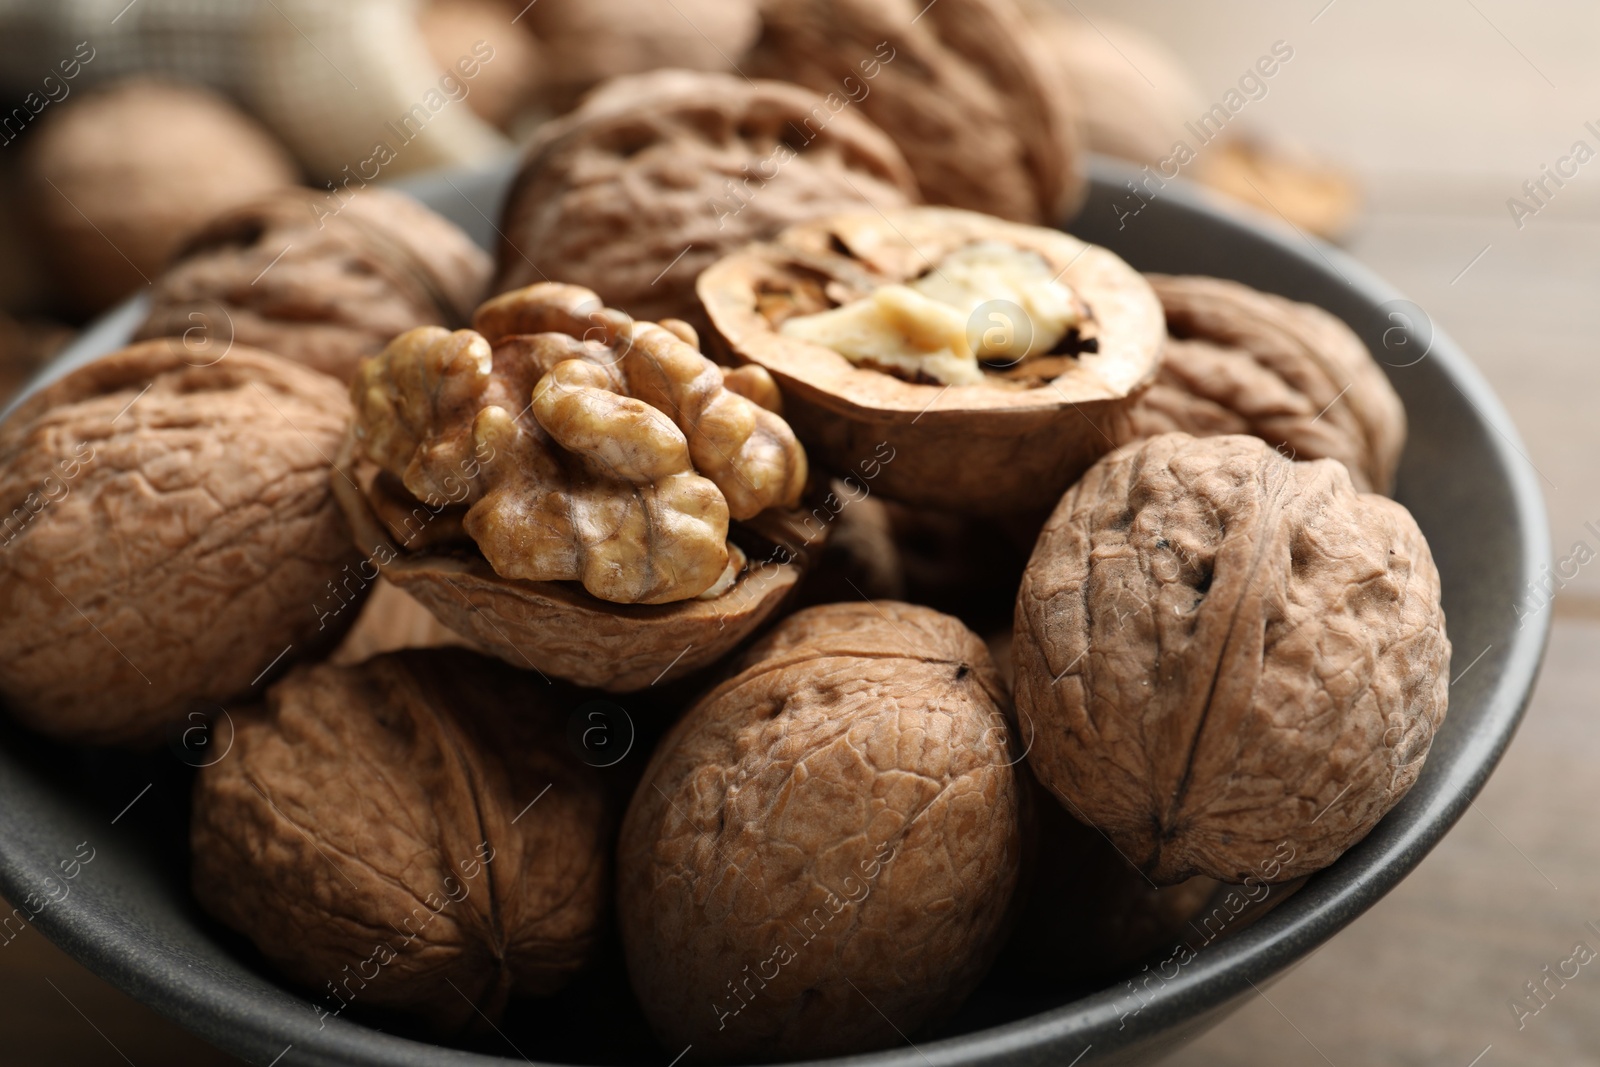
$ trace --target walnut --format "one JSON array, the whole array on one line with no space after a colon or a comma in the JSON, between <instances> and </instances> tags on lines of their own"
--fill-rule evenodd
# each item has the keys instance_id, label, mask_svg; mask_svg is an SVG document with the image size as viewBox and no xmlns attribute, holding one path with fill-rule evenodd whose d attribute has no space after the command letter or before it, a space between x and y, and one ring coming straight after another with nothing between
<instances>
[{"instance_id":1,"label":"walnut","mask_svg":"<svg viewBox=\"0 0 1600 1067\"><path fill-rule=\"evenodd\" d=\"M662 71L608 82L573 113L544 127L527 154L504 209L496 291L528 284L550 275L594 289L606 302L641 318L699 318L694 278L720 256L803 219L868 204L891 210L919 199L909 168L892 142L860 115L847 110L832 115L824 99L796 86L719 74Z\"/></svg>"},{"instance_id":2,"label":"walnut","mask_svg":"<svg viewBox=\"0 0 1600 1067\"><path fill-rule=\"evenodd\" d=\"M1005 735L1002 687L980 639L950 617L906 603L855 603L809 608L784 621L746 656L741 670L705 695L661 742L625 816L618 852L618 913L632 984L659 1039L707 1061L820 1057L897 1044L956 1006L979 981L999 946L1019 863L1018 785Z\"/></svg>"},{"instance_id":3,"label":"walnut","mask_svg":"<svg viewBox=\"0 0 1600 1067\"><path fill-rule=\"evenodd\" d=\"M541 0L526 9L523 18L543 42L547 65L544 94L553 110L566 111L584 90L614 77L670 68L687 71L730 72L760 31L755 0L553 0Z\"/></svg>"},{"instance_id":4,"label":"walnut","mask_svg":"<svg viewBox=\"0 0 1600 1067\"><path fill-rule=\"evenodd\" d=\"M1124 448L1101 461L1064 496L1038 541L1017 598L1015 651L1017 715L1034 730L1028 761L1042 782L1159 884L1203 874L1230 883L1288 880L1326 866L1360 838L1411 788L1446 711L1450 644L1445 634L1439 578L1425 540L1407 510L1384 497L1356 492L1344 467L1330 460L1292 463L1258 439L1238 435L1201 439L1174 433ZM1260 866L1286 842L1292 858L1264 879Z\"/></svg>"},{"instance_id":5,"label":"walnut","mask_svg":"<svg viewBox=\"0 0 1600 1067\"><path fill-rule=\"evenodd\" d=\"M1159 39L1096 11L1092 25L1081 13L1071 12L1054 0L1026 0L1022 5L1027 21L1071 92L1069 103L1083 117L1085 150L1156 167L1173 158L1175 147L1192 139L1184 124L1205 113L1205 104L1182 60Z\"/></svg>"},{"instance_id":6,"label":"walnut","mask_svg":"<svg viewBox=\"0 0 1600 1067\"><path fill-rule=\"evenodd\" d=\"M701 275L697 288L719 339L738 359L768 368L784 392L788 419L817 459L840 472L882 466L873 490L902 503L971 512L1045 510L1112 443L1100 425L1155 376L1164 337L1159 303L1145 281L1116 255L1059 232L947 208L913 208L887 212L852 212L791 226L771 242L755 244L724 258Z\"/></svg>"},{"instance_id":7,"label":"walnut","mask_svg":"<svg viewBox=\"0 0 1600 1067\"><path fill-rule=\"evenodd\" d=\"M1247 433L1263 438L1290 459L1334 458L1345 464L1358 491L1389 493L1406 436L1406 418L1400 400L1360 339L1340 320L1320 309L1216 278L1149 275L1148 279L1162 302L1171 336L1155 384L1113 422L1112 435L1121 444L1176 430L1198 436Z\"/></svg>"},{"instance_id":8,"label":"walnut","mask_svg":"<svg viewBox=\"0 0 1600 1067\"><path fill-rule=\"evenodd\" d=\"M1019 222L1058 224L1075 212L1085 193L1080 123L1069 84L1013 0L801 0L774 0L763 5L763 34L743 68L748 74L791 80L857 109L884 130L903 151L928 202L984 211Z\"/></svg>"},{"instance_id":9,"label":"walnut","mask_svg":"<svg viewBox=\"0 0 1600 1067\"><path fill-rule=\"evenodd\" d=\"M367 187L355 192L288 190L257 200L215 219L188 241L155 284L150 313L137 337L182 336L199 359L220 357L230 343L256 345L348 381L361 358L378 353L393 336L418 325L463 326L482 296L489 271L488 256L452 224L402 193Z\"/></svg>"},{"instance_id":10,"label":"walnut","mask_svg":"<svg viewBox=\"0 0 1600 1067\"><path fill-rule=\"evenodd\" d=\"M209 219L272 190L297 184L299 170L285 149L254 120L217 95L197 87L136 80L74 99L47 115L26 150L21 216L33 225L37 253L53 277L56 294L74 313L87 314L104 310L155 276L182 241Z\"/></svg>"},{"instance_id":11,"label":"walnut","mask_svg":"<svg viewBox=\"0 0 1600 1067\"><path fill-rule=\"evenodd\" d=\"M338 1015L346 1008L403 1008L441 1029L458 1029L484 1015L497 1018L510 995L548 995L592 958L607 907L612 814L600 779L565 747L565 711L574 694L469 652L451 649L386 654L349 669L325 665L299 669L269 690L265 711L235 713L229 755L201 771L196 784L191 835L194 892L207 911L246 936L290 979L310 990L318 1015Z\"/></svg>"},{"instance_id":12,"label":"walnut","mask_svg":"<svg viewBox=\"0 0 1600 1067\"><path fill-rule=\"evenodd\" d=\"M529 31L526 19L512 20L517 11L501 0L430 0L418 13L419 28L429 55L436 66L450 75L465 93L465 102L478 117L503 130L508 129L538 92L545 64L537 38ZM473 52L476 45L481 53L486 44L492 51L493 61L481 64Z\"/></svg>"},{"instance_id":13,"label":"walnut","mask_svg":"<svg viewBox=\"0 0 1600 1067\"><path fill-rule=\"evenodd\" d=\"M451 646L475 647L470 641L447 627L415 599L381 577L374 582L353 625L340 644L330 655L327 662L341 666L358 664L378 654L414 648L433 648Z\"/></svg>"},{"instance_id":14,"label":"walnut","mask_svg":"<svg viewBox=\"0 0 1600 1067\"><path fill-rule=\"evenodd\" d=\"M1288 220L1297 227L1329 240L1339 240L1349 230L1361 208L1361 190L1355 179L1336 164L1294 144L1268 142L1247 136L1236 136L1208 149L1196 162L1195 179L1266 214Z\"/></svg>"},{"instance_id":15,"label":"walnut","mask_svg":"<svg viewBox=\"0 0 1600 1067\"><path fill-rule=\"evenodd\" d=\"M30 397L0 427L0 641L8 651L0 668L0 686L13 713L33 728L60 738L99 743L153 742L197 700L218 702L246 696L268 667L292 662L335 642L354 616L318 610L358 560L329 488L329 462L345 432L350 408L337 382L271 355L238 346L212 366L193 367L181 342L159 339L106 356Z\"/></svg>"},{"instance_id":16,"label":"walnut","mask_svg":"<svg viewBox=\"0 0 1600 1067\"><path fill-rule=\"evenodd\" d=\"M636 322L579 287L544 283L503 295L477 309L474 331L422 327L397 337L379 357L366 361L351 388L357 414L339 464L350 476L336 487L361 546L393 581L455 629L513 663L615 690L635 689L712 662L770 613L797 580L799 537L787 536L777 510L796 506L806 479L806 457L783 419L734 390L771 395L761 373L726 372L701 355L686 324Z\"/></svg>"}]
</instances>

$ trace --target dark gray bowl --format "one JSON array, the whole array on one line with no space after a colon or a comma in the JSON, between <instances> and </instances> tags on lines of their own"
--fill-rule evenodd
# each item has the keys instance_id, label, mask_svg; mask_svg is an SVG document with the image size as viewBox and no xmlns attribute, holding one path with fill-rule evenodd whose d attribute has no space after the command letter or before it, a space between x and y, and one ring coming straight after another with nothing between
<instances>
[{"instance_id":1,"label":"dark gray bowl","mask_svg":"<svg viewBox=\"0 0 1600 1067\"><path fill-rule=\"evenodd\" d=\"M952 1067L1152 1063L1200 1033L1368 909L1413 868L1464 812L1507 746L1531 692L1547 635L1547 613L1520 621L1512 608L1550 560L1541 495L1506 413L1464 354L1394 290L1343 254L1262 218L1228 210L1175 182L1146 204L1125 191L1130 173L1102 164L1075 233L1113 249L1140 269L1220 275L1325 307L1349 323L1381 359L1407 407L1411 429L1397 491L1427 534L1443 578L1444 602L1456 654L1450 711L1417 786L1371 835L1258 922L1204 948L1170 977L1078 995L993 979L938 1036L910 1047L831 1062L872 1067ZM678 1051L651 1047L625 989L614 979L597 979L550 1002L525 1005L476 1051L445 1049L340 1019L321 1025L306 1000L277 984L248 945L203 918L187 894L185 828L189 769L173 757L73 751L0 726L0 891L13 901L58 896L32 919L44 933L96 973L217 1045L257 1063L468 1067L536 1056L545 1062L667 1064ZM491 247L507 169L412 182L410 189ZM67 353L63 365L92 359L125 339L140 312L127 307ZM68 882L61 875L82 841L95 859Z\"/></svg>"}]
</instances>

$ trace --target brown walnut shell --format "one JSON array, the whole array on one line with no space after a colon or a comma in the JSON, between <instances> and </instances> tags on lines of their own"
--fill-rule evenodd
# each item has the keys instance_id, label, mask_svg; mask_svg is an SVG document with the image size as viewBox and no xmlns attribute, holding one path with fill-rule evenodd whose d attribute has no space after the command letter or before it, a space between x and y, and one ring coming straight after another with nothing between
<instances>
[{"instance_id":1,"label":"brown walnut shell","mask_svg":"<svg viewBox=\"0 0 1600 1067\"><path fill-rule=\"evenodd\" d=\"M1070 103L1083 118L1085 150L1153 166L1173 157L1176 146L1193 138L1184 125L1205 112L1202 97L1180 58L1163 42L1141 30L1096 12L1092 23L1055 0L1024 0L1022 6L1030 25L1072 92Z\"/></svg>"},{"instance_id":2,"label":"brown walnut shell","mask_svg":"<svg viewBox=\"0 0 1600 1067\"><path fill-rule=\"evenodd\" d=\"M1020 222L1058 224L1075 212L1085 193L1081 131L1070 87L1013 0L800 0L769 0L763 5L763 34L744 65L747 74L785 79L844 99L892 137L908 161L923 195L929 202L982 211Z\"/></svg>"},{"instance_id":3,"label":"brown walnut shell","mask_svg":"<svg viewBox=\"0 0 1600 1067\"><path fill-rule=\"evenodd\" d=\"M721 256L798 221L868 204L890 210L919 200L914 179L894 143L862 117L847 109L833 115L823 98L797 86L720 74L670 70L609 81L572 113L544 127L529 149L506 202L495 292L553 277L592 289L608 304L643 319L699 318L694 279Z\"/></svg>"},{"instance_id":4,"label":"brown walnut shell","mask_svg":"<svg viewBox=\"0 0 1600 1067\"><path fill-rule=\"evenodd\" d=\"M246 936L288 977L310 990L318 1016L367 1007L404 1009L445 1030L499 1016L509 996L551 994L591 959L607 909L612 816L603 783L565 745L565 705L581 697L464 650L428 650L382 655L350 669L325 665L299 669L268 690L266 710L232 715L231 749L197 777L191 834L194 892L207 911Z\"/></svg>"},{"instance_id":5,"label":"brown walnut shell","mask_svg":"<svg viewBox=\"0 0 1600 1067\"><path fill-rule=\"evenodd\" d=\"M155 278L181 243L213 217L274 190L296 186L299 170L288 152L257 121L220 96L201 87L141 79L129 80L93 93L73 94L70 103L47 109L37 133L26 141L19 215L33 231L34 254L50 273L55 295L77 314L91 314L107 308Z\"/></svg>"},{"instance_id":6,"label":"brown walnut shell","mask_svg":"<svg viewBox=\"0 0 1600 1067\"><path fill-rule=\"evenodd\" d=\"M610 78L669 68L685 71L730 72L760 32L755 0L610 0L541 0L526 9L524 19L543 43L545 60L544 94L553 111L566 111L582 92Z\"/></svg>"},{"instance_id":7,"label":"brown walnut shell","mask_svg":"<svg viewBox=\"0 0 1600 1067\"><path fill-rule=\"evenodd\" d=\"M402 193L371 187L348 191L283 190L216 218L186 242L154 286L151 310L136 337L182 336L197 362L221 358L233 342L261 347L346 381L363 357L377 353L393 336L418 325L464 326L484 292L491 265L486 254L453 224Z\"/></svg>"},{"instance_id":8,"label":"brown walnut shell","mask_svg":"<svg viewBox=\"0 0 1600 1067\"><path fill-rule=\"evenodd\" d=\"M0 509L5 518L0 560L0 686L13 713L29 726L59 738L102 743L152 743L196 701L223 702L246 696L277 656L286 665L336 641L356 612L328 621L315 610L344 569L358 560L329 487L330 461L346 429L350 409L339 383L272 355L237 346L221 362L197 368L179 341L159 340L131 346L80 369L29 398L0 427Z\"/></svg>"},{"instance_id":9,"label":"brown walnut shell","mask_svg":"<svg viewBox=\"0 0 1600 1067\"><path fill-rule=\"evenodd\" d=\"M1156 381L1136 402L1112 422L1111 434L1121 445L1171 431L1200 436L1247 433L1261 438L1291 459L1333 458L1345 464L1358 491L1389 493L1406 436L1406 416L1401 401L1362 341L1341 321L1314 305L1294 302L1222 278L1147 275L1165 311L1170 337Z\"/></svg>"},{"instance_id":10,"label":"brown walnut shell","mask_svg":"<svg viewBox=\"0 0 1600 1067\"><path fill-rule=\"evenodd\" d=\"M750 246L719 261L700 276L697 289L720 340L736 358L766 367L783 389L786 416L814 458L840 472L880 467L873 491L903 503L967 512L1019 512L1050 507L1079 475L1114 445L1101 426L1156 375L1164 333L1160 306L1145 279L1114 254L1051 229L1018 225L971 212L945 208L916 207L885 213L854 212L795 225L770 242ZM1089 308L1097 347L1072 356L1047 356L1023 366L1049 367L1051 376L1031 387L920 384L853 363L829 348L778 332L787 318L829 309L881 286L916 279L951 252L984 240L1008 244L1041 256Z\"/></svg>"},{"instance_id":11,"label":"brown walnut shell","mask_svg":"<svg viewBox=\"0 0 1600 1067\"><path fill-rule=\"evenodd\" d=\"M1203 874L1226 882L1285 881L1326 866L1367 833L1413 785L1447 708L1450 644L1445 634L1439 578L1426 542L1408 511L1384 497L1356 492L1343 465L1325 460L1295 464L1252 436L1197 438L1173 433L1122 449L1097 464L1062 500L1040 536L1018 595L1014 646L1017 713L1034 731L1029 763L1041 782L1159 884ZM1292 857L1267 880L1260 866L1286 842Z\"/></svg>"},{"instance_id":12,"label":"brown walnut shell","mask_svg":"<svg viewBox=\"0 0 1600 1067\"><path fill-rule=\"evenodd\" d=\"M1003 689L980 639L951 617L908 604L881 602L821 606L796 613L749 652L740 671L702 697L658 746L624 820L618 855L618 911L631 980L653 1028L664 1043L710 1061L821 1057L898 1044L956 1006L977 985L997 949L1017 876L1020 844L1018 784L1006 738Z\"/></svg>"}]
</instances>

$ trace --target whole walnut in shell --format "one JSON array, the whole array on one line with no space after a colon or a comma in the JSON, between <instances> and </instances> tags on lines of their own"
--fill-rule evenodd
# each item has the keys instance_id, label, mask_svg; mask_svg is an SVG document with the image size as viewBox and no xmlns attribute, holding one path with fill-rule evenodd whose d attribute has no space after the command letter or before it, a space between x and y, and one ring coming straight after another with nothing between
<instances>
[{"instance_id":1,"label":"whole walnut in shell","mask_svg":"<svg viewBox=\"0 0 1600 1067\"><path fill-rule=\"evenodd\" d=\"M798 548L768 514L797 504L807 476L806 456L784 420L744 393L771 401L777 390L758 368L730 372L704 358L686 324L637 322L578 287L547 282L503 295L477 309L474 331L421 327L397 337L380 356L366 361L350 389L357 413L339 463L348 476L336 487L361 547L394 583L458 631L513 663L615 690L637 689L713 661L771 612L798 579Z\"/></svg>"},{"instance_id":2,"label":"whole walnut in shell","mask_svg":"<svg viewBox=\"0 0 1600 1067\"><path fill-rule=\"evenodd\" d=\"M583 91L607 79L665 68L729 73L760 31L755 0L541 0L525 9L523 18L542 42L546 62L544 96L555 111L565 111Z\"/></svg>"},{"instance_id":3,"label":"whole walnut in shell","mask_svg":"<svg viewBox=\"0 0 1600 1067\"><path fill-rule=\"evenodd\" d=\"M951 208L912 207L888 212L853 211L791 226L771 241L753 244L720 260L700 276L696 286L717 338L735 359L767 368L783 390L786 416L817 461L839 472L878 470L873 492L904 504L971 513L1043 511L1113 443L1101 426L1156 376L1164 334L1160 304L1144 279L1116 255L1063 233Z\"/></svg>"},{"instance_id":4,"label":"whole walnut in shell","mask_svg":"<svg viewBox=\"0 0 1600 1067\"><path fill-rule=\"evenodd\" d=\"M153 742L196 701L223 702L248 695L261 673L279 659L288 664L336 641L356 613L328 620L316 610L345 569L359 561L329 487L330 461L344 435L350 410L339 383L272 355L238 346L213 366L195 367L180 342L161 340L135 345L90 364L28 398L0 427L0 643L8 650L0 669L0 687L12 712L29 726L55 737L90 742Z\"/></svg>"},{"instance_id":5,"label":"whole walnut in shell","mask_svg":"<svg viewBox=\"0 0 1600 1067\"><path fill-rule=\"evenodd\" d=\"M53 277L57 295L73 312L85 314L103 310L155 277L182 241L214 216L278 188L295 186L299 170L285 149L254 120L221 97L199 87L135 80L52 107L25 150L22 215L35 229L36 252Z\"/></svg>"},{"instance_id":6,"label":"whole walnut in shell","mask_svg":"<svg viewBox=\"0 0 1600 1067\"><path fill-rule=\"evenodd\" d=\"M763 34L743 67L746 73L796 82L840 101L842 109L855 108L887 133L903 151L926 201L986 212L1018 222L1058 224L1075 212L1085 193L1080 123L1069 84L1013 0L773 0L763 5Z\"/></svg>"},{"instance_id":7,"label":"whole walnut in shell","mask_svg":"<svg viewBox=\"0 0 1600 1067\"><path fill-rule=\"evenodd\" d=\"M1070 12L1056 0L1024 0L1022 6L1030 25L1071 91L1070 104L1082 116L1086 150L1153 166L1172 158L1176 144L1192 139L1184 124L1204 113L1205 104L1182 60L1159 39L1096 12L1092 25L1081 13Z\"/></svg>"},{"instance_id":8,"label":"whole walnut in shell","mask_svg":"<svg viewBox=\"0 0 1600 1067\"><path fill-rule=\"evenodd\" d=\"M1447 706L1449 656L1438 575L1426 542L1407 510L1382 496L1356 492L1344 467L1333 461L1291 462L1254 437L1199 438L1173 433L1122 449L1101 461L1064 496L1039 538L1018 595L1014 647L1017 712L1035 731L1028 760L1039 780L1159 884L1199 875L1240 884L1286 841L1293 857L1272 881L1285 881L1326 866L1367 833L1414 784Z\"/></svg>"},{"instance_id":9,"label":"whole walnut in shell","mask_svg":"<svg viewBox=\"0 0 1600 1067\"><path fill-rule=\"evenodd\" d=\"M1340 320L1313 305L1298 303L1219 278L1147 275L1162 303L1170 336L1155 383L1112 422L1111 436L1120 444L1174 431L1199 436L1246 433L1262 438L1290 459L1334 458L1345 464L1358 491L1389 493L1405 439L1407 422L1401 401L1361 340Z\"/></svg>"},{"instance_id":10,"label":"whole walnut in shell","mask_svg":"<svg viewBox=\"0 0 1600 1067\"><path fill-rule=\"evenodd\" d=\"M699 318L694 279L721 256L803 219L865 205L894 209L919 200L915 182L895 144L863 117L847 109L833 115L823 98L797 86L720 74L670 70L612 80L591 94L575 112L543 128L525 157L504 209L496 292L528 284L550 275L593 289L609 304L640 318Z\"/></svg>"},{"instance_id":11,"label":"whole walnut in shell","mask_svg":"<svg viewBox=\"0 0 1600 1067\"><path fill-rule=\"evenodd\" d=\"M565 745L565 703L576 695L461 649L384 654L356 667L317 666L299 669L269 690L265 711L234 714L231 749L196 780L191 836L194 892L208 912L245 935L293 981L310 989L318 1015L338 1015L345 1007L402 1008L445 1030L499 1015L511 995L546 995L561 987L592 955L607 908L612 817L603 784Z\"/></svg>"},{"instance_id":12,"label":"whole walnut in shell","mask_svg":"<svg viewBox=\"0 0 1600 1067\"><path fill-rule=\"evenodd\" d=\"M515 20L516 9L502 0L428 0L418 14L419 28L432 61L465 88L465 103L480 117L498 128L509 129L522 110L531 102L541 86L544 63L538 40L529 30L526 19ZM492 50L492 61L481 63L477 60L486 46Z\"/></svg>"},{"instance_id":13,"label":"whole walnut in shell","mask_svg":"<svg viewBox=\"0 0 1600 1067\"><path fill-rule=\"evenodd\" d=\"M956 1006L980 980L999 946L1020 859L1018 782L1006 740L1003 690L981 640L951 617L905 603L857 603L808 608L784 621L745 657L741 670L706 694L659 744L625 818L618 853L618 911L630 978L654 1030L669 1048L694 1043L693 1056L712 1061L824 1057L897 1044Z\"/></svg>"},{"instance_id":14,"label":"whole walnut in shell","mask_svg":"<svg viewBox=\"0 0 1600 1067\"><path fill-rule=\"evenodd\" d=\"M402 193L374 187L351 192L288 190L254 201L213 219L189 239L155 284L149 314L137 337L182 336L196 363L221 358L233 342L258 346L347 381L362 357L377 354L392 337L417 325L463 326L483 294L490 267L487 255L453 224Z\"/></svg>"}]
</instances>

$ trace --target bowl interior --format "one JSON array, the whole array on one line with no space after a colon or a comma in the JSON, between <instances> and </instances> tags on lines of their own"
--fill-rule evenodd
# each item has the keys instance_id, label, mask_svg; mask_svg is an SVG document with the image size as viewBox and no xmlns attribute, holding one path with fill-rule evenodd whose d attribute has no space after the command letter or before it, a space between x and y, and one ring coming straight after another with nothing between
<instances>
[{"instance_id":1,"label":"bowl interior","mask_svg":"<svg viewBox=\"0 0 1600 1067\"><path fill-rule=\"evenodd\" d=\"M1272 221L1222 208L1180 182L1129 192L1135 172L1098 162L1089 204L1069 230L1112 249L1142 270L1218 275L1322 306L1351 324L1380 360L1405 403L1411 428L1395 495L1417 516L1441 571L1449 631L1455 650L1449 714L1417 786L1371 835L1256 923L1202 947L1179 965L1167 955L1128 981L1100 990L1045 988L995 973L957 1016L915 1046L837 1061L893 1067L994 1064L1146 1063L1181 1044L1358 916L1412 869L1470 803L1508 742L1530 693L1547 632L1547 614L1520 620L1513 607L1550 560L1540 489L1504 411L1467 359L1422 311L1347 257ZM187 807L192 768L168 751L143 755L79 750L43 742L0 720L0 889L20 910L0 920L0 944L29 921L100 975L229 1051L260 1063L458 1065L520 1062L661 1065L678 1053L652 1044L616 965L550 1000L518 1005L500 1029L460 1049L444 1049L404 1036L405 1021L365 1018L372 1026L318 1013L307 998L278 985L251 945L204 918L187 893ZM493 223L512 170L506 165L489 170L424 178L402 185L492 249L501 238ZM90 331L46 373L51 377L113 349L130 334L143 311L131 303ZM92 849L94 859L66 881L64 864Z\"/></svg>"}]
</instances>

